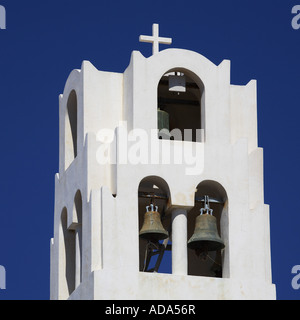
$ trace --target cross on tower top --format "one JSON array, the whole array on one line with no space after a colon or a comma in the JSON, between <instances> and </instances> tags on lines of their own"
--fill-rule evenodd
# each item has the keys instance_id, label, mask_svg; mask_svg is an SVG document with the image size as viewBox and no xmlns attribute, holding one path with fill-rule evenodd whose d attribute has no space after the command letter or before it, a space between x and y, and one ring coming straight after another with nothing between
<instances>
[{"instance_id":1,"label":"cross on tower top","mask_svg":"<svg viewBox=\"0 0 300 320\"><path fill-rule=\"evenodd\" d=\"M152 53L153 55L159 52L159 43L166 44L171 44L172 42L172 38L169 38L159 37L159 25L157 24L153 24L152 27L152 36L150 36L140 35L139 40L141 42L146 42L153 43Z\"/></svg>"}]
</instances>

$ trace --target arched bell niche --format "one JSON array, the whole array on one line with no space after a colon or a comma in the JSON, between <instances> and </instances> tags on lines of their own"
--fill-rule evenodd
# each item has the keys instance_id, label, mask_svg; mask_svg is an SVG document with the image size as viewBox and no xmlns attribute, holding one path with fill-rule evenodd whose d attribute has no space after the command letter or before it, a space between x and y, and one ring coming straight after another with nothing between
<instances>
[{"instance_id":1,"label":"arched bell niche","mask_svg":"<svg viewBox=\"0 0 300 320\"><path fill-rule=\"evenodd\" d=\"M168 71L162 76L159 82L157 92L158 123L157 124L159 132L159 138L162 139L203 142L204 118L204 85L200 78L190 71L182 68L176 68ZM165 130L171 131L170 136Z\"/></svg>"},{"instance_id":2,"label":"arched bell niche","mask_svg":"<svg viewBox=\"0 0 300 320\"><path fill-rule=\"evenodd\" d=\"M64 207L61 213L60 228L60 234L61 238L59 244L59 252L61 259L59 260L60 268L61 294L66 299L75 289L75 274L76 270L75 263L75 232L67 227L67 221L68 215L66 207Z\"/></svg>"},{"instance_id":3,"label":"arched bell niche","mask_svg":"<svg viewBox=\"0 0 300 320\"><path fill-rule=\"evenodd\" d=\"M143 226L145 219L146 207L151 211L151 202L155 208L157 205L157 211L159 212L162 226L163 229L168 232L169 237L171 236L171 215L166 213L170 202L170 192L169 187L165 180L157 176L148 176L141 180L138 189L138 210L139 230L139 234ZM167 237L166 239L157 241L153 240L150 241L144 238L139 235L139 267L139 271L144 272L148 272L171 273L171 240Z\"/></svg>"},{"instance_id":4,"label":"arched bell niche","mask_svg":"<svg viewBox=\"0 0 300 320\"><path fill-rule=\"evenodd\" d=\"M219 235L224 243L228 243L227 239L228 231L228 200L226 192L222 185L215 181L207 180L198 184L195 194L195 204L192 210L189 211L188 216L188 240L191 238L195 231L196 218L200 215L200 209L205 207L205 196L208 196L210 210L213 209L212 214L216 219L216 223L218 235ZM188 248L188 275L214 277L224 277L224 258L226 247L224 249L220 249L216 251L210 251L206 254L202 252Z\"/></svg>"},{"instance_id":5,"label":"arched bell niche","mask_svg":"<svg viewBox=\"0 0 300 320\"><path fill-rule=\"evenodd\" d=\"M65 117L65 162L66 160L65 167L67 168L71 163L77 156L77 152L78 120L77 96L77 95L75 90L72 90L69 95L66 108Z\"/></svg>"}]
</instances>

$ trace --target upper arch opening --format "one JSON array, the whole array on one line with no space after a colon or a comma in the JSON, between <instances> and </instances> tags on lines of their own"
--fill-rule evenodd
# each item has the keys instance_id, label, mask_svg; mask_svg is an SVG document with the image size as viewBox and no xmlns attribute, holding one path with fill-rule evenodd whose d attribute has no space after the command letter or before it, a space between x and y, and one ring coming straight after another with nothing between
<instances>
[{"instance_id":1,"label":"upper arch opening","mask_svg":"<svg viewBox=\"0 0 300 320\"><path fill-rule=\"evenodd\" d=\"M200 78L190 71L183 68L173 68L163 74L158 84L157 93L158 120L157 124L159 129L164 131L158 134L160 139L170 139L172 140L200 142L203 140L202 131L204 127L203 115L204 101L203 97L204 89L204 85Z\"/></svg>"}]
</instances>

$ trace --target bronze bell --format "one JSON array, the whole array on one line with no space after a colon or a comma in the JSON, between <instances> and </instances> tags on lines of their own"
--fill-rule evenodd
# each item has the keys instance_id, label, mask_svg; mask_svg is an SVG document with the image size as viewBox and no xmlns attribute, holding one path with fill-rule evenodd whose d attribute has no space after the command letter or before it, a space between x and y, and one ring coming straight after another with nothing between
<instances>
[{"instance_id":1,"label":"bronze bell","mask_svg":"<svg viewBox=\"0 0 300 320\"><path fill-rule=\"evenodd\" d=\"M217 226L216 218L212 214L213 210L209 206L208 198L209 197L205 196L205 207L200 209L200 215L196 219L195 229L194 233L188 242L188 247L196 250L200 252L216 251L225 247L223 240L220 237L218 233ZM206 211L206 213L203 212Z\"/></svg>"},{"instance_id":2,"label":"bronze bell","mask_svg":"<svg viewBox=\"0 0 300 320\"><path fill-rule=\"evenodd\" d=\"M157 211L158 207L151 204L151 205L146 207L146 212L144 216L144 222L142 227L139 233L139 236L144 239L154 241L162 240L168 238L168 232L164 229L162 224L161 222L160 213Z\"/></svg>"},{"instance_id":3,"label":"bronze bell","mask_svg":"<svg viewBox=\"0 0 300 320\"><path fill-rule=\"evenodd\" d=\"M169 114L165 111L158 108L157 114L158 118L158 127L159 133L158 131L159 138L164 139L170 139L169 124Z\"/></svg>"}]
</instances>

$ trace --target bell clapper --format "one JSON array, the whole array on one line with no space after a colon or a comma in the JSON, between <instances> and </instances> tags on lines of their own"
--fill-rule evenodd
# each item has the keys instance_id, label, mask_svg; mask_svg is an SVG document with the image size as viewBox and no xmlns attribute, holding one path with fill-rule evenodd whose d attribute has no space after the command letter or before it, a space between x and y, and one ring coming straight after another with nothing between
<instances>
[{"instance_id":1,"label":"bell clapper","mask_svg":"<svg viewBox=\"0 0 300 320\"><path fill-rule=\"evenodd\" d=\"M208 256L208 252L209 251L205 250L204 251L199 249L195 249L195 253L197 256L199 258L204 261L206 261Z\"/></svg>"}]
</instances>

